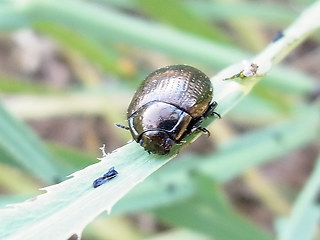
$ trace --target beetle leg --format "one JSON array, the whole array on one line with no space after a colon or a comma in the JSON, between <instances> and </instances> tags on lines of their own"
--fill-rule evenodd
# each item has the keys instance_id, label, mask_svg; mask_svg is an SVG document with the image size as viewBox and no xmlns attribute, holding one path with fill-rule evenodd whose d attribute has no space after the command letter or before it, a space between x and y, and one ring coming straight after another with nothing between
<instances>
[{"instance_id":1,"label":"beetle leg","mask_svg":"<svg viewBox=\"0 0 320 240\"><path fill-rule=\"evenodd\" d=\"M198 130L199 130L203 132L204 133L208 134L208 136L209 138L211 134L210 131L203 127L198 127L197 131Z\"/></svg>"},{"instance_id":2,"label":"beetle leg","mask_svg":"<svg viewBox=\"0 0 320 240\"><path fill-rule=\"evenodd\" d=\"M218 102L213 101L209 106L207 110L203 115L204 118L206 118L206 117L215 115L219 118L221 118L220 114L214 111L218 104L216 103Z\"/></svg>"},{"instance_id":3,"label":"beetle leg","mask_svg":"<svg viewBox=\"0 0 320 240\"><path fill-rule=\"evenodd\" d=\"M187 132L190 133L191 133L198 130L204 132L204 133L208 133L208 136L210 136L210 132L207 129L200 126L204 119L210 116L215 115L220 118L221 118L220 114L214 111L218 104L216 103L218 102L213 101L208 107L207 111L201 116L197 118L193 119L193 121L190 126L191 126L191 129Z\"/></svg>"},{"instance_id":4,"label":"beetle leg","mask_svg":"<svg viewBox=\"0 0 320 240\"><path fill-rule=\"evenodd\" d=\"M210 131L203 127L196 127L192 129L192 132L197 131L202 131L204 133L208 134L208 137L210 137L211 133L210 135Z\"/></svg>"},{"instance_id":5,"label":"beetle leg","mask_svg":"<svg viewBox=\"0 0 320 240\"><path fill-rule=\"evenodd\" d=\"M212 115L216 115L219 119L221 119L221 115L219 113L215 112L214 111Z\"/></svg>"},{"instance_id":6,"label":"beetle leg","mask_svg":"<svg viewBox=\"0 0 320 240\"><path fill-rule=\"evenodd\" d=\"M126 126L116 123L115 124L116 126L126 130L129 130L130 128Z\"/></svg>"}]
</instances>

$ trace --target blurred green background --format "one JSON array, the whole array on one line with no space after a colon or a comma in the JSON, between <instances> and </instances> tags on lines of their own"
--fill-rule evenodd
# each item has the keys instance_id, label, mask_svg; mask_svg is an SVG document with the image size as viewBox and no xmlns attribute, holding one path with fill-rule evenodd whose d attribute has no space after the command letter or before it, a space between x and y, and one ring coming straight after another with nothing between
<instances>
[{"instance_id":1,"label":"blurred green background","mask_svg":"<svg viewBox=\"0 0 320 240\"><path fill-rule=\"evenodd\" d=\"M99 149L104 143L108 152L123 145L132 138L128 132L115 127L114 123L126 124L126 109L135 90L146 75L158 68L173 64L190 64L212 76L224 67L260 52L313 1L306 0L256 1L232 0L225 1L203 0L137 0L53 1L17 1L0 1L0 202L0 206L24 200L39 193L38 188L62 181L71 173L95 162L102 155ZM215 239L219 240L246 239L272 239L277 233L275 222L289 213L290 208L308 180L319 153L319 108L314 96L319 88L320 36L318 32L303 43L253 89L249 95L227 115L210 125L211 137L203 136L183 151L173 164L163 167L154 177L172 176L171 171L183 172L190 171L185 163L194 162L206 169L187 180L182 180L177 191L174 179L169 178L164 201L152 191L156 186L138 188L132 191L139 197L131 197L111 216L103 215L92 222L84 231L83 239ZM217 168L214 179L207 177L211 170L204 163L214 167L214 162L225 159L235 163ZM191 182L197 189L186 197L185 191ZM320 239L319 230L314 239ZM149 197L155 201L144 201Z\"/></svg>"}]
</instances>

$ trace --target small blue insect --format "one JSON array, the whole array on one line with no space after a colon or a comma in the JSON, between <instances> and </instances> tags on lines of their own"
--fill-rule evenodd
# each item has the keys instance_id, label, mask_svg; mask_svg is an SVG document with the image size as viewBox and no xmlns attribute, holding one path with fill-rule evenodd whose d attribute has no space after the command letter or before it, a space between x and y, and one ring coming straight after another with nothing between
<instances>
[{"instance_id":1,"label":"small blue insect","mask_svg":"<svg viewBox=\"0 0 320 240\"><path fill-rule=\"evenodd\" d=\"M100 186L114 178L118 175L118 172L113 168L115 167L111 167L107 173L106 173L101 177L96 179L93 183L93 187L96 188Z\"/></svg>"}]
</instances>

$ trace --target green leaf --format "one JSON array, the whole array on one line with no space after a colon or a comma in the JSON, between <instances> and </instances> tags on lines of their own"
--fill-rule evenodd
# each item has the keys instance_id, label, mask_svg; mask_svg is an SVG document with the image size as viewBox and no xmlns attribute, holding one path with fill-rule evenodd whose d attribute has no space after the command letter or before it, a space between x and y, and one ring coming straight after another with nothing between
<instances>
[{"instance_id":1,"label":"green leaf","mask_svg":"<svg viewBox=\"0 0 320 240\"><path fill-rule=\"evenodd\" d=\"M293 20L297 15L294 11L290 10L286 5L279 2L265 2L262 5L260 2L248 1L247 2L241 1L186 1L186 4L190 10L206 18L218 20L225 20L227 21L241 19L250 19L254 18L258 20L264 21L264 23L268 23L277 24L281 24L288 23Z\"/></svg>"},{"instance_id":2,"label":"green leaf","mask_svg":"<svg viewBox=\"0 0 320 240\"><path fill-rule=\"evenodd\" d=\"M2 189L6 192L13 193L18 194L16 193L22 194L20 195L25 194L31 196L32 193L35 194L39 191L36 190L40 187L39 183L35 182L34 178L30 177L30 173L29 175L28 172L23 172L15 167L6 165L4 164L0 164L0 173L1 171L0 179L0 183L1 189Z\"/></svg>"},{"instance_id":3,"label":"green leaf","mask_svg":"<svg viewBox=\"0 0 320 240\"><path fill-rule=\"evenodd\" d=\"M209 236L212 238L222 240L246 240L251 239L268 240L273 238L262 231L255 227L246 220L235 213L227 203L225 197L217 186L213 184L212 179L200 175L200 176L195 177L196 187L195 185L196 192L192 197L176 204L157 209L153 211L157 217L166 222L193 230Z\"/></svg>"},{"instance_id":4,"label":"green leaf","mask_svg":"<svg viewBox=\"0 0 320 240\"><path fill-rule=\"evenodd\" d=\"M108 7L99 5L89 2L67 0L63 6L58 2L50 0L44 1L32 1L25 7L21 13L28 18L28 21L34 24L38 22L47 22L57 24L80 32L93 38L103 41L107 39L114 42L121 43L126 43L147 49L154 49L182 59L189 59L190 62L197 62L204 63L210 66L216 66L220 67L224 66L228 63L241 59L246 53L233 47L215 43L198 37L193 34L187 34L159 24L147 22L139 18L130 16ZM233 56L233 61L231 61L229 56Z\"/></svg>"},{"instance_id":5,"label":"green leaf","mask_svg":"<svg viewBox=\"0 0 320 240\"><path fill-rule=\"evenodd\" d=\"M49 148L52 152L53 154L59 158L63 159L63 163L61 160L61 165L65 165L66 164L70 165L70 167L72 166L73 171L77 169L80 169L97 162L95 156L93 156L85 152L80 151L64 145L60 145L55 143L49 143Z\"/></svg>"},{"instance_id":6,"label":"green leaf","mask_svg":"<svg viewBox=\"0 0 320 240\"><path fill-rule=\"evenodd\" d=\"M84 227L95 217L105 210L110 212L113 205L137 184L168 161L171 158L167 156L156 156L150 155L135 143L131 143L104 157L102 161L73 174L71 178L59 184L43 189L48 192L39 196L35 199L13 207L2 209L0 215L0 239L4 238L13 239L65 239L75 233L80 236ZM118 176L107 183L97 188L93 188L92 184L95 179L102 176L113 166L119 172Z\"/></svg>"},{"instance_id":7,"label":"green leaf","mask_svg":"<svg viewBox=\"0 0 320 240\"><path fill-rule=\"evenodd\" d=\"M231 42L224 33L213 25L194 14L187 8L183 2L175 0L164 0L160 1L156 0L133 0L138 4L138 8L144 10L150 15L161 21L173 26L181 30L196 34L196 35L205 37L209 39L214 40L218 42Z\"/></svg>"},{"instance_id":8,"label":"green leaf","mask_svg":"<svg viewBox=\"0 0 320 240\"><path fill-rule=\"evenodd\" d=\"M124 68L121 68L121 62L118 55L113 51L109 44L104 44L107 46L102 46L101 43L92 38L88 35L78 33L78 32L71 29L66 28L60 25L52 23L41 22L35 22L33 26L35 29L52 38L67 51L71 51L75 52L79 54L89 61L93 63L101 69L107 72L111 72L116 74L120 77L128 77L130 74L130 72L126 72Z\"/></svg>"},{"instance_id":9,"label":"green leaf","mask_svg":"<svg viewBox=\"0 0 320 240\"><path fill-rule=\"evenodd\" d=\"M248 19L257 18L265 23L271 23L273 27L277 24L284 24L288 23L293 20L296 16L296 12L290 9L284 4L280 2L265 2L262 5L260 2L228 1L194 1L190 0L188 1L183 1L184 6L191 12L195 15L205 19L218 21L220 20L231 21L229 20ZM99 0L99 2L104 2L108 4L129 10L139 11L138 7L135 0Z\"/></svg>"},{"instance_id":10,"label":"green leaf","mask_svg":"<svg viewBox=\"0 0 320 240\"><path fill-rule=\"evenodd\" d=\"M320 219L320 207L319 203L317 199L319 193L320 185L320 156L319 156L314 169L308 181L300 194L293 207L291 215L288 219L283 219L278 226L278 233L279 240L301 240L299 239L309 240L313 239L315 233L319 223Z\"/></svg>"},{"instance_id":11,"label":"green leaf","mask_svg":"<svg viewBox=\"0 0 320 240\"><path fill-rule=\"evenodd\" d=\"M6 151L6 154L11 156L11 159L15 161L15 164L17 164L37 177L42 180L48 183L51 183L64 176L64 171L60 168L55 159L34 133L29 130L26 126L19 121L13 117L0 105L0 143L2 151Z\"/></svg>"},{"instance_id":12,"label":"green leaf","mask_svg":"<svg viewBox=\"0 0 320 240\"><path fill-rule=\"evenodd\" d=\"M150 238L146 238L145 240L212 240L212 239L202 234L196 233L192 231L185 229L180 229L178 230L170 230L163 233L164 232L159 233L155 236Z\"/></svg>"},{"instance_id":13,"label":"green leaf","mask_svg":"<svg viewBox=\"0 0 320 240\"><path fill-rule=\"evenodd\" d=\"M40 84L38 84L34 82L30 82L25 80L19 79L14 78L6 75L2 75L2 73L1 72L0 79L0 89L2 92L11 93L22 93L20 92L27 93L39 93L43 94L53 92L52 87L46 87Z\"/></svg>"},{"instance_id":14,"label":"green leaf","mask_svg":"<svg viewBox=\"0 0 320 240\"><path fill-rule=\"evenodd\" d=\"M75 30L91 38L103 42L107 39L119 43L125 43L145 49L150 49L158 51L169 56L180 58L185 63L193 63L208 65L213 71L213 68L220 68L233 63L243 58L248 57L248 53L235 47L227 46L210 41L207 41L196 36L185 33L166 27L162 25L144 21L136 17L130 16L105 6L98 5L91 2L75 1L69 0L63 5L56 1L48 0L44 1L30 1L22 10L15 1L8 1L9 8L16 9L12 14L12 18L23 18L31 24L46 23L57 25L73 30ZM311 77L303 73L296 70L281 67L276 69L267 76L268 81L263 81L267 84L272 81L275 81L282 85L282 90L285 91L293 89L296 91L307 91L314 89L315 83ZM255 6L247 8L247 7L240 8L255 14ZM269 11L271 14L277 11L278 7L273 11ZM217 10L223 14L222 7ZM290 78L285 75L290 73ZM0 23L2 16L0 13ZM235 3L229 3L230 6ZM302 78L307 81L301 81Z\"/></svg>"},{"instance_id":15,"label":"green leaf","mask_svg":"<svg viewBox=\"0 0 320 240\"><path fill-rule=\"evenodd\" d=\"M33 196L31 195L1 195L0 198L0 207L3 208L10 204L17 203L25 201Z\"/></svg>"},{"instance_id":16,"label":"green leaf","mask_svg":"<svg viewBox=\"0 0 320 240\"><path fill-rule=\"evenodd\" d=\"M21 13L21 8L19 8L17 3L15 3L12 1L3 1L1 2L0 11L0 27L1 31L6 31L14 29L28 26L28 21L25 15Z\"/></svg>"}]
</instances>

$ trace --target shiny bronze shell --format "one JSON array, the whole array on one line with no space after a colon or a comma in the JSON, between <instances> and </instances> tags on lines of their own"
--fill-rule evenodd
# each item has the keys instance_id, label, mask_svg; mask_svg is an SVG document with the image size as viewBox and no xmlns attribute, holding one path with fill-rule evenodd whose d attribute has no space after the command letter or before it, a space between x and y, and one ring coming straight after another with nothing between
<instances>
[{"instance_id":1,"label":"shiny bronze shell","mask_svg":"<svg viewBox=\"0 0 320 240\"><path fill-rule=\"evenodd\" d=\"M157 101L171 104L183 110L192 116L192 118L196 118L202 116L208 108L213 96L213 88L210 79L201 71L193 67L185 65L173 65L159 69L149 75L142 83L136 92L128 108L127 117L129 118L144 105L153 101Z\"/></svg>"}]
</instances>

